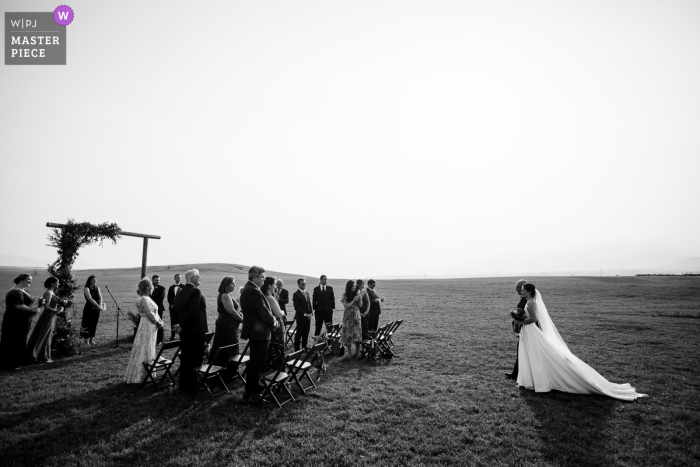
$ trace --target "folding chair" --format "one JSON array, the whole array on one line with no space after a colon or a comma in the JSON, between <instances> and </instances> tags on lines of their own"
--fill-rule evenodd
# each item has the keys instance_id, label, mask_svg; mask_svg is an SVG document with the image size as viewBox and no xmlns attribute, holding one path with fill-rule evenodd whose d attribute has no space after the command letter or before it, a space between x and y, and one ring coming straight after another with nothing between
<instances>
[{"instance_id":1,"label":"folding chair","mask_svg":"<svg viewBox=\"0 0 700 467\"><path fill-rule=\"evenodd\" d=\"M388 332L387 341L390 346L391 347L395 347L395 345L391 338L402 324L404 320L397 320L394 325L392 329Z\"/></svg>"},{"instance_id":2,"label":"folding chair","mask_svg":"<svg viewBox=\"0 0 700 467\"><path fill-rule=\"evenodd\" d=\"M213 394L210 388L215 386L217 382L216 380L222 384L226 393L230 392L226 384L221 376L221 372L227 368L224 366L219 366L208 363L196 369L198 380L193 393L193 399L203 387L207 391L212 399L213 400L215 395L219 395L225 393L223 391ZM219 347L215 353L214 357L211 361L216 361L219 354L223 351L232 350L233 348L238 346L238 344L232 344ZM211 387L209 384L209 380L215 380Z\"/></svg>"},{"instance_id":3,"label":"folding chair","mask_svg":"<svg viewBox=\"0 0 700 467\"><path fill-rule=\"evenodd\" d=\"M140 387L144 387L148 382L150 380L157 390L173 385L175 385L174 375L169 372L174 363L175 359L179 356L180 350L180 340L163 343L155 358L151 361L142 363L146 370L146 375ZM176 350L172 357L169 359L163 356L163 352L174 348ZM156 381L157 372L162 370L164 372L158 381ZM166 376L170 378L170 382L163 384Z\"/></svg>"},{"instance_id":4,"label":"folding chair","mask_svg":"<svg viewBox=\"0 0 700 467\"><path fill-rule=\"evenodd\" d=\"M394 355L388 342L388 338L390 330L394 328L396 322L391 322L382 326L378 329L377 334L375 340L375 344L378 354L378 355L390 358Z\"/></svg>"},{"instance_id":5,"label":"folding chair","mask_svg":"<svg viewBox=\"0 0 700 467\"><path fill-rule=\"evenodd\" d=\"M207 347L210 343L214 335L214 332L209 332L204 335L204 349L202 350L206 350ZM180 365L176 371L174 375L175 376L176 376L180 373L181 365ZM204 360L200 364L204 364ZM179 353L178 356L179 358Z\"/></svg>"},{"instance_id":6,"label":"folding chair","mask_svg":"<svg viewBox=\"0 0 700 467\"><path fill-rule=\"evenodd\" d=\"M300 358L303 351L299 350L285 356L285 361L286 365L280 365L277 370L269 373L260 378L260 383L263 388L263 390L259 404L266 396L271 396L280 409L284 403L295 400L289 388L289 381L292 375L284 371L290 364L290 362L296 361ZM283 388L290 398L281 403L276 396Z\"/></svg>"},{"instance_id":7,"label":"folding chair","mask_svg":"<svg viewBox=\"0 0 700 467\"><path fill-rule=\"evenodd\" d=\"M316 387L308 372L313 368L319 352L322 352L325 348L328 342L320 342L312 346L306 354L303 360L298 360L298 359L287 364L292 378L299 387L304 395L306 391ZM304 387L300 381L305 377L311 382L311 386ZM301 377L297 376L301 373Z\"/></svg>"},{"instance_id":8,"label":"folding chair","mask_svg":"<svg viewBox=\"0 0 700 467\"><path fill-rule=\"evenodd\" d=\"M369 360L378 360L380 356L380 350L377 344L377 338L381 332L385 332L386 327L380 328L376 331L368 331L369 336L370 334L370 339L364 340L362 341L363 351L363 357L365 357Z\"/></svg>"},{"instance_id":9,"label":"folding chair","mask_svg":"<svg viewBox=\"0 0 700 467\"><path fill-rule=\"evenodd\" d=\"M330 348L333 342L340 340L341 336L342 324L336 324L332 326L331 331L327 333L327 340L328 346L327 351L330 352Z\"/></svg>"},{"instance_id":10,"label":"folding chair","mask_svg":"<svg viewBox=\"0 0 700 467\"><path fill-rule=\"evenodd\" d=\"M296 332L296 329L291 329L295 322L293 318L292 320L284 320L285 334L286 338L285 339L285 348L291 345L293 346L293 343Z\"/></svg>"},{"instance_id":11,"label":"folding chair","mask_svg":"<svg viewBox=\"0 0 700 467\"><path fill-rule=\"evenodd\" d=\"M232 363L235 365L236 375L233 376L234 379L239 378L244 384L246 383L245 376L247 369L247 364L250 360L250 356L245 354L248 350L250 345L250 341L248 341L243 351L243 352L231 359L230 363ZM246 367L242 372L241 369L244 365Z\"/></svg>"}]
</instances>

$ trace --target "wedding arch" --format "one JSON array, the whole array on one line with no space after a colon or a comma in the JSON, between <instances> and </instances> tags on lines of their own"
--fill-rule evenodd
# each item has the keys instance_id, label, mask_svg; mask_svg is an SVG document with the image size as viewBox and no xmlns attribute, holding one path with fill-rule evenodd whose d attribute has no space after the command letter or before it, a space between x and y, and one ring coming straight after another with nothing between
<instances>
[{"instance_id":1,"label":"wedding arch","mask_svg":"<svg viewBox=\"0 0 700 467\"><path fill-rule=\"evenodd\" d=\"M104 223L96 225L88 222L76 223L73 219L69 219L66 224L49 223L45 226L53 229L48 237L49 245L58 249L58 259L52 264L48 266L48 273L60 280L57 292L58 297L72 304L75 293L79 288L72 273L72 267L79 254L79 249L96 243L102 245L105 240L109 240L114 244L123 236L127 236L143 238L143 249L141 273L140 278L146 276L148 238L161 239L158 235L143 234L123 231L116 223ZM56 317L56 334L53 347L57 353L71 354L74 350L78 331L71 326L71 320L64 311Z\"/></svg>"}]
</instances>

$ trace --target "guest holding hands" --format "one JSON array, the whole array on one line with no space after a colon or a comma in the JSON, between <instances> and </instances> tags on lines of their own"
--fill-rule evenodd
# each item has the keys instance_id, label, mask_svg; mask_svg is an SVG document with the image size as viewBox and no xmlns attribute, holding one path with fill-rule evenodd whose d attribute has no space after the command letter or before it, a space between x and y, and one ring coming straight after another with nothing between
<instances>
[{"instance_id":1,"label":"guest holding hands","mask_svg":"<svg viewBox=\"0 0 700 467\"><path fill-rule=\"evenodd\" d=\"M151 298L156 304L158 308L158 314L162 321L165 308L164 305L164 301L166 297L166 291L164 286L160 285L160 275L152 275L152 281L153 289L151 293ZM163 341L164 337L164 331L162 327L158 331L156 345L160 345Z\"/></svg>"},{"instance_id":2,"label":"guest holding hands","mask_svg":"<svg viewBox=\"0 0 700 467\"><path fill-rule=\"evenodd\" d=\"M311 319L313 315L313 311L311 299L308 292L306 292L306 280L302 278L297 279L298 289L293 295L293 303L295 311L296 331L294 341L294 347L295 351L302 349L306 350L310 328Z\"/></svg>"},{"instance_id":3,"label":"guest holding hands","mask_svg":"<svg viewBox=\"0 0 700 467\"><path fill-rule=\"evenodd\" d=\"M44 309L37 321L28 343L27 346L28 361L31 363L36 362L52 362L51 355L51 349L52 337L54 329L56 314L64 310L55 294L59 282L57 278L51 276L45 280L44 285L46 290L43 296L44 302Z\"/></svg>"},{"instance_id":4,"label":"guest holding hands","mask_svg":"<svg viewBox=\"0 0 700 467\"><path fill-rule=\"evenodd\" d=\"M271 339L272 342L278 342L284 344L284 328L285 314L283 313L275 296L276 286L276 278L269 276L265 278L263 286L261 287L261 291L266 298L270 306L272 313L278 321L278 325L273 332Z\"/></svg>"},{"instance_id":5,"label":"guest holding hands","mask_svg":"<svg viewBox=\"0 0 700 467\"><path fill-rule=\"evenodd\" d=\"M233 344L239 344L239 329L240 325L243 321L243 315L239 304L233 297L233 293L236 285L233 276L227 276L223 278L218 290L217 303L217 307L218 317L215 323L215 332L210 357L212 360L217 350L221 347ZM236 348L226 353L220 353L216 361L211 361L212 364L223 367L227 366L228 362L239 353L239 349Z\"/></svg>"},{"instance_id":6,"label":"guest holding hands","mask_svg":"<svg viewBox=\"0 0 700 467\"><path fill-rule=\"evenodd\" d=\"M96 332L96 328L103 306L103 301L100 289L96 286L97 280L95 275L90 275L87 280L84 289L84 294L86 302L83 312L81 324L81 335L86 345L93 345L96 343L94 339Z\"/></svg>"},{"instance_id":7,"label":"guest holding hands","mask_svg":"<svg viewBox=\"0 0 700 467\"><path fill-rule=\"evenodd\" d=\"M384 300L384 298L380 298L374 289L376 285L376 281L374 279L370 279L367 284L368 284L367 294L368 294L370 300L370 304L368 320L368 331L372 331L376 332L378 330L379 316L381 312L381 304Z\"/></svg>"},{"instance_id":8,"label":"guest holding hands","mask_svg":"<svg viewBox=\"0 0 700 467\"><path fill-rule=\"evenodd\" d=\"M367 292L365 288L365 281L359 278L356 282L356 286L361 299L361 304L359 308L361 319L362 339L366 340L370 339L368 332L369 308L370 306L370 299Z\"/></svg>"},{"instance_id":9,"label":"guest holding hands","mask_svg":"<svg viewBox=\"0 0 700 467\"><path fill-rule=\"evenodd\" d=\"M138 284L136 306L139 312L140 318L138 329L135 337L129 362L125 374L125 381L129 384L134 384L143 382L147 375L146 369L142 363L154 361L156 354L156 346L157 334L163 327L163 322L158 313L158 307L150 296L153 290L153 283L149 278L145 277Z\"/></svg>"},{"instance_id":10,"label":"guest holding hands","mask_svg":"<svg viewBox=\"0 0 700 467\"><path fill-rule=\"evenodd\" d=\"M14 279L15 286L6 294L6 307L0 335L0 369L7 370L17 370L24 359L26 354L26 342L33 318L38 312L38 308L32 297L25 289L31 285L32 277L28 274L21 274Z\"/></svg>"},{"instance_id":11,"label":"guest holding hands","mask_svg":"<svg viewBox=\"0 0 700 467\"><path fill-rule=\"evenodd\" d=\"M181 274L175 274L174 277L175 284L171 285L168 290L167 296L167 300L169 305L170 323L171 332L169 340L174 340L176 332L176 327L180 327L177 321L177 316L174 312L174 308L175 300L177 293L181 291L185 286L179 282L181 282Z\"/></svg>"},{"instance_id":12,"label":"guest holding hands","mask_svg":"<svg viewBox=\"0 0 700 467\"><path fill-rule=\"evenodd\" d=\"M341 341L345 348L348 356L351 356L352 349L352 345L355 344L356 352L353 356L359 358L362 341L362 333L361 318L359 308L362 304L361 294L359 294L354 281L351 280L347 282L345 292L342 296L341 301L345 308L343 320L342 333Z\"/></svg>"},{"instance_id":13,"label":"guest holding hands","mask_svg":"<svg viewBox=\"0 0 700 467\"><path fill-rule=\"evenodd\" d=\"M276 282L277 290L275 294L280 308L284 314L286 319L287 315L286 306L289 302L289 291L284 288L284 282L279 278Z\"/></svg>"}]
</instances>

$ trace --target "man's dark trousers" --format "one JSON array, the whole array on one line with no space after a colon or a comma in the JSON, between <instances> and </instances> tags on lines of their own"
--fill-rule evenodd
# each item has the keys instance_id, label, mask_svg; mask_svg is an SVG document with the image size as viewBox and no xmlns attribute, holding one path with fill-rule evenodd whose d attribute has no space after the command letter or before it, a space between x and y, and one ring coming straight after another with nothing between
<instances>
[{"instance_id":1,"label":"man's dark trousers","mask_svg":"<svg viewBox=\"0 0 700 467\"><path fill-rule=\"evenodd\" d=\"M296 331L295 335L294 344L295 351L299 350L302 348L307 349L308 337L310 330L310 326L311 322L310 318L303 317L296 320Z\"/></svg>"},{"instance_id":2,"label":"man's dark trousers","mask_svg":"<svg viewBox=\"0 0 700 467\"><path fill-rule=\"evenodd\" d=\"M203 362L204 352L204 335L181 335L180 354L181 365L180 378L180 389L186 391L193 391L197 382L197 377L195 369L201 366Z\"/></svg>"},{"instance_id":3,"label":"man's dark trousers","mask_svg":"<svg viewBox=\"0 0 700 467\"><path fill-rule=\"evenodd\" d=\"M250 359L247 365L247 378L245 386L245 393L248 395L259 395L261 391L259 384L259 380L260 374L264 366L268 350L270 340L249 340Z\"/></svg>"}]
</instances>

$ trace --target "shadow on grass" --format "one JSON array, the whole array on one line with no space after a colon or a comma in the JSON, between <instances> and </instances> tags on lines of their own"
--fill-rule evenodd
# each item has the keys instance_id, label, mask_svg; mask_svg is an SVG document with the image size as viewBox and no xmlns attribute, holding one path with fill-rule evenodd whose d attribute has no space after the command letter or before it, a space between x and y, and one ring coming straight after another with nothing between
<instances>
[{"instance_id":1,"label":"shadow on grass","mask_svg":"<svg viewBox=\"0 0 700 467\"><path fill-rule=\"evenodd\" d=\"M244 387L239 382L228 385L231 393L219 396L213 402L204 391L195 398L170 388L156 393L150 385L141 390L138 386L122 383L37 405L26 411L0 413L0 455L4 466L77 463L110 463L131 465L153 462L159 465L171 462L177 464L190 457L195 461L201 454L200 449L207 449L211 462L223 461L233 453L221 446L235 447L237 456L246 457L255 453L245 453L245 446L267 438L273 441L280 424L297 416L306 403L316 400L323 404L323 397L316 394L317 389L309 391L305 397L297 386L293 384L293 393L297 401L286 404L280 409L273 403L265 403L260 406L249 406L238 403ZM320 381L315 380L316 372L311 375L317 385L335 378L350 375L356 379L376 370L380 364L336 358L329 360L329 371L323 374ZM107 359L124 349L104 348L97 352L77 357L83 362L89 361L91 365L99 365L99 359ZM36 372L57 367L45 365L34 365L24 371ZM226 443L221 443L220 437L224 432ZM65 359L67 364L75 359Z\"/></svg>"},{"instance_id":2,"label":"shadow on grass","mask_svg":"<svg viewBox=\"0 0 700 467\"><path fill-rule=\"evenodd\" d=\"M549 461L558 465L580 466L585 465L597 466L602 465L611 465L615 463L614 456L607 447L610 440L611 420L614 416L614 407L622 402L606 397L594 395L581 395L552 391L548 393L540 393L520 388L520 397L528 404L537 421L536 432L541 444L542 455Z\"/></svg>"}]
</instances>

